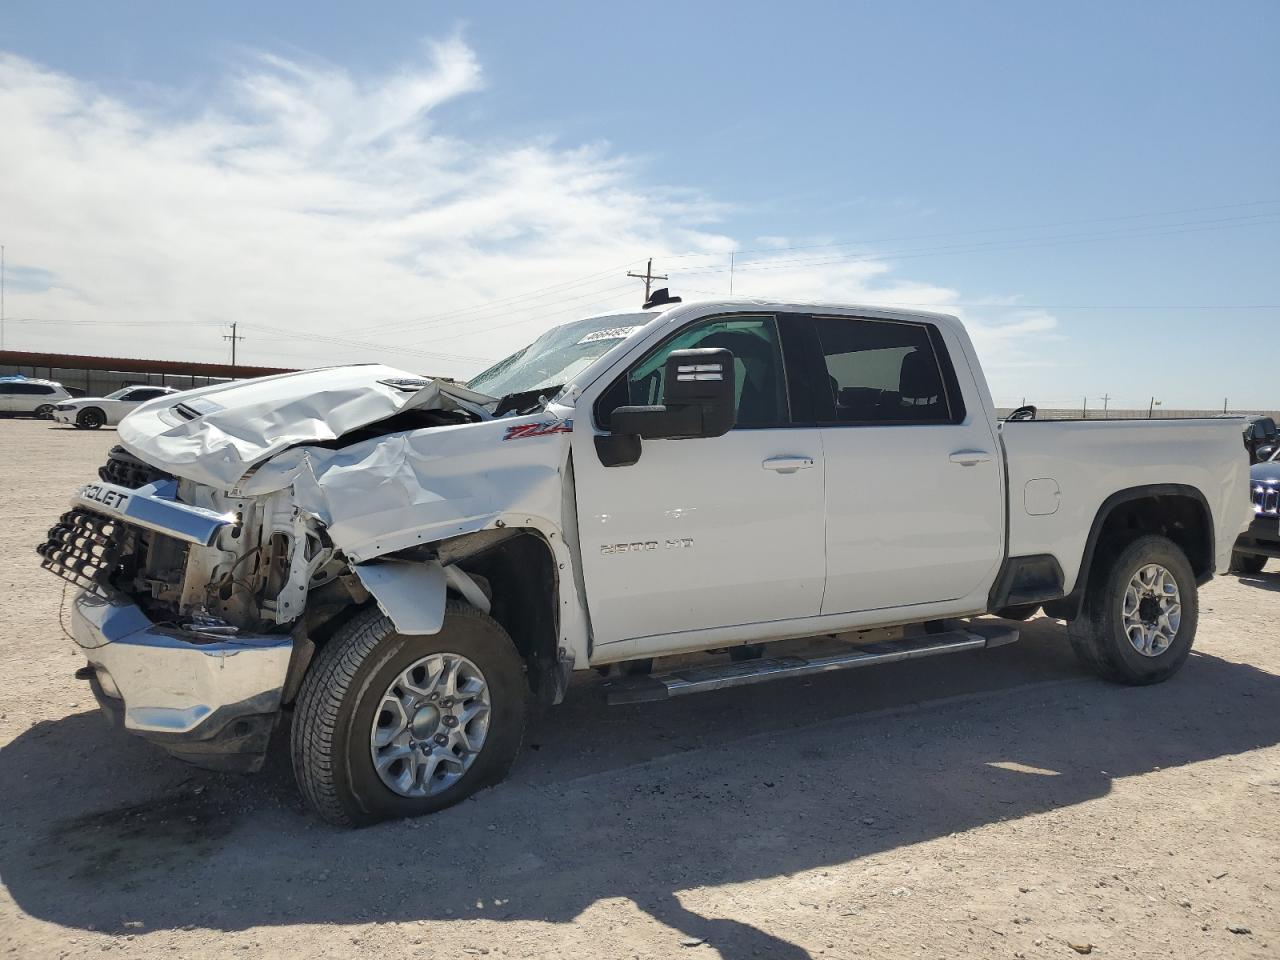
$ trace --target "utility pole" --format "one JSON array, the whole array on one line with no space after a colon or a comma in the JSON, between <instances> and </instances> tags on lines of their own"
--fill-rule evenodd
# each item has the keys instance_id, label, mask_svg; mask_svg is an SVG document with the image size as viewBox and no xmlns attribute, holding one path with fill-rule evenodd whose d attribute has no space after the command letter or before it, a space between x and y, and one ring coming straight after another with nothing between
<instances>
[{"instance_id":1,"label":"utility pole","mask_svg":"<svg viewBox=\"0 0 1280 960\"><path fill-rule=\"evenodd\" d=\"M0 245L0 350L4 350L4 320L5 316L4 303L5 263L5 249L4 245Z\"/></svg>"},{"instance_id":2,"label":"utility pole","mask_svg":"<svg viewBox=\"0 0 1280 960\"><path fill-rule=\"evenodd\" d=\"M1087 406L1087 394L1082 400L1082 419L1088 419Z\"/></svg>"},{"instance_id":3,"label":"utility pole","mask_svg":"<svg viewBox=\"0 0 1280 960\"><path fill-rule=\"evenodd\" d=\"M730 253L729 278L729 295L733 297L734 274L735 266L736 252L732 251Z\"/></svg>"},{"instance_id":4,"label":"utility pole","mask_svg":"<svg viewBox=\"0 0 1280 960\"><path fill-rule=\"evenodd\" d=\"M1104 406L1104 419L1109 419L1108 412L1109 394L1103 394L1105 395L1101 398L1103 402Z\"/></svg>"},{"instance_id":5,"label":"utility pole","mask_svg":"<svg viewBox=\"0 0 1280 960\"><path fill-rule=\"evenodd\" d=\"M652 272L652 267L653 259L649 258L645 275L632 272L627 273L628 277L645 280L645 293L644 302L648 303L651 293L651 285L654 280L665 280L670 279L665 275L654 275Z\"/></svg>"},{"instance_id":6,"label":"utility pole","mask_svg":"<svg viewBox=\"0 0 1280 960\"><path fill-rule=\"evenodd\" d=\"M236 367L236 350L237 342L246 338L237 334L238 322L231 322L231 335L223 335L222 339L231 341L231 364L233 375Z\"/></svg>"},{"instance_id":7,"label":"utility pole","mask_svg":"<svg viewBox=\"0 0 1280 960\"><path fill-rule=\"evenodd\" d=\"M1153 414L1153 410L1155 405L1160 405L1161 401L1158 400L1152 396L1149 405L1148 419L1152 418Z\"/></svg>"}]
</instances>

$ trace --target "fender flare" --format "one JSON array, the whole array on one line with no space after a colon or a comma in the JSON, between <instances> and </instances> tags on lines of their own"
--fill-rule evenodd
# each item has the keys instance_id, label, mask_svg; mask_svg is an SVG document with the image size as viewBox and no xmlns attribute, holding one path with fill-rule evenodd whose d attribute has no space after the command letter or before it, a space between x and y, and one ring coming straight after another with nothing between
<instances>
[{"instance_id":1,"label":"fender flare","mask_svg":"<svg viewBox=\"0 0 1280 960\"><path fill-rule=\"evenodd\" d=\"M1071 620L1077 616L1081 608L1091 571L1094 555L1102 530L1110 516L1120 505L1137 500L1166 496L1186 497L1196 502L1204 514L1210 567L1208 573L1196 579L1202 584L1212 577L1216 535L1213 513L1203 492L1192 485L1165 483L1144 485L1122 489L1107 497L1097 511L1090 529L1072 590L1064 597L1044 604L1045 613L1055 618Z\"/></svg>"}]
</instances>

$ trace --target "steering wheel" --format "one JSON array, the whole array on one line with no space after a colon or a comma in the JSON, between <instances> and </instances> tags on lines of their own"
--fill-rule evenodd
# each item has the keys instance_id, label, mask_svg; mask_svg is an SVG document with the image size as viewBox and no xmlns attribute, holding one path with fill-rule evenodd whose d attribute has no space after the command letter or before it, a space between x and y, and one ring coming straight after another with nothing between
<instances>
[{"instance_id":1,"label":"steering wheel","mask_svg":"<svg viewBox=\"0 0 1280 960\"><path fill-rule=\"evenodd\" d=\"M1008 421L1030 421L1037 419L1037 408L1033 405L1024 405L1013 410L1006 419Z\"/></svg>"}]
</instances>

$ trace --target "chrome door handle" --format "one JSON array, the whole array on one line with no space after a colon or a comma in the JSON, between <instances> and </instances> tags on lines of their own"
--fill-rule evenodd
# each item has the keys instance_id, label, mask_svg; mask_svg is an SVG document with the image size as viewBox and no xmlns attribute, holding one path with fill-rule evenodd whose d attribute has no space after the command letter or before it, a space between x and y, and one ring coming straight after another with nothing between
<instances>
[{"instance_id":1,"label":"chrome door handle","mask_svg":"<svg viewBox=\"0 0 1280 960\"><path fill-rule=\"evenodd\" d=\"M991 456L988 452L980 450L962 450L951 453L949 457L950 462L966 466L970 466L991 461Z\"/></svg>"},{"instance_id":2,"label":"chrome door handle","mask_svg":"<svg viewBox=\"0 0 1280 960\"><path fill-rule=\"evenodd\" d=\"M813 467L815 462L812 458L797 456L780 456L767 459L762 462L762 468L780 473L790 474L802 469L808 469Z\"/></svg>"}]
</instances>

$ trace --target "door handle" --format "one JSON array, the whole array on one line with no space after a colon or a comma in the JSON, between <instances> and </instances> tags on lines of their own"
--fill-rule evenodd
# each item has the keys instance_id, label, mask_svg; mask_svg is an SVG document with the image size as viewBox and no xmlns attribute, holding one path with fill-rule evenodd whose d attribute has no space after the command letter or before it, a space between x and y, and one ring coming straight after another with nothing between
<instances>
[{"instance_id":1,"label":"door handle","mask_svg":"<svg viewBox=\"0 0 1280 960\"><path fill-rule=\"evenodd\" d=\"M762 462L762 468L780 473L790 474L802 469L808 469L814 467L814 461L811 457L793 456L780 456L767 459Z\"/></svg>"},{"instance_id":2,"label":"door handle","mask_svg":"<svg viewBox=\"0 0 1280 960\"><path fill-rule=\"evenodd\" d=\"M950 462L966 466L971 466L981 463L990 462L991 456L988 452L980 450L960 450L950 454L949 458Z\"/></svg>"}]
</instances>

